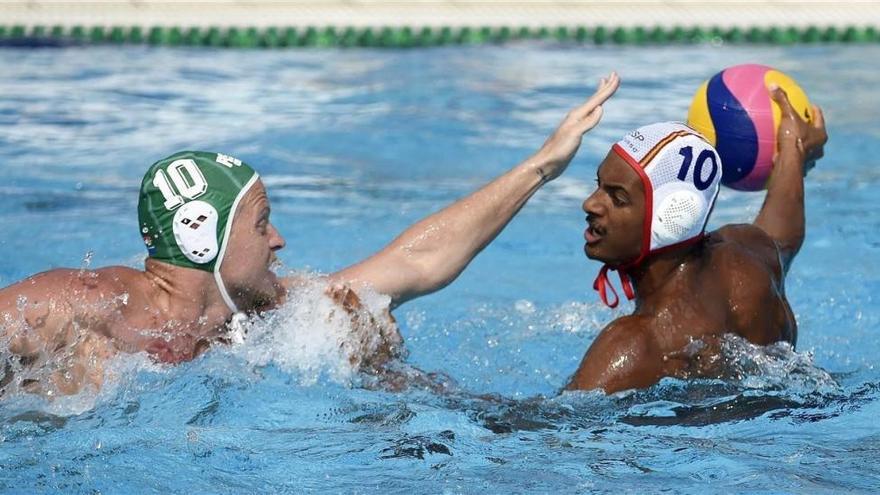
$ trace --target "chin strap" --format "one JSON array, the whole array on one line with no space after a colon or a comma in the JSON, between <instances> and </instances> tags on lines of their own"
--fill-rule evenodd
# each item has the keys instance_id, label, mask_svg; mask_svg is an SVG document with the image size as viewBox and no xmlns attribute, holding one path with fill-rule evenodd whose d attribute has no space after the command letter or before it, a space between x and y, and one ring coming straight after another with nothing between
<instances>
[{"instance_id":1,"label":"chin strap","mask_svg":"<svg viewBox=\"0 0 880 495\"><path fill-rule=\"evenodd\" d=\"M613 270L618 271L623 291L628 300L635 300L635 294L630 277L623 267L614 267L605 263L600 270L593 284L593 289L597 291L601 299L605 305L611 308L616 308L620 300L617 292L610 280L608 278L608 271ZM608 298L608 288L615 298L610 302Z\"/></svg>"},{"instance_id":2,"label":"chin strap","mask_svg":"<svg viewBox=\"0 0 880 495\"><path fill-rule=\"evenodd\" d=\"M642 261L655 254L661 253L682 247L694 245L703 241L709 237L704 232L699 235L687 240L654 250L644 254L632 262L614 266L606 264L601 268L598 275L594 281L593 289L597 291L604 304L613 309L617 307L619 303L619 299L618 294L608 277L608 270L618 271L623 291L628 300L635 300L635 292L633 287L631 278L628 271L638 266ZM609 288L614 297L613 301L609 302L607 293Z\"/></svg>"}]
</instances>

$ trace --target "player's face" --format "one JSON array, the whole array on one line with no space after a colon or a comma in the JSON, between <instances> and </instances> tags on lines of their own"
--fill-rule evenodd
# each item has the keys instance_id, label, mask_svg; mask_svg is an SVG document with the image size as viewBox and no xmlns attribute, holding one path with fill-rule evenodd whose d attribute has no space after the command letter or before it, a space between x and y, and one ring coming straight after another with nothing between
<instances>
[{"instance_id":1,"label":"player's face","mask_svg":"<svg viewBox=\"0 0 880 495\"><path fill-rule=\"evenodd\" d=\"M626 162L613 151L609 151L607 156L600 165L597 175L597 189L583 202L583 209L587 214L587 228L584 233L585 243L584 251L589 258L613 265L618 265L635 260L640 254L643 235L645 208L644 188L638 175Z\"/></svg>"},{"instance_id":2,"label":"player's face","mask_svg":"<svg viewBox=\"0 0 880 495\"><path fill-rule=\"evenodd\" d=\"M274 252L285 247L285 241L269 220L270 208L265 188L261 181L257 181L241 200L234 218L221 270L222 278L233 300L244 310L256 308L276 301L281 290L279 282L271 267L276 258Z\"/></svg>"}]
</instances>

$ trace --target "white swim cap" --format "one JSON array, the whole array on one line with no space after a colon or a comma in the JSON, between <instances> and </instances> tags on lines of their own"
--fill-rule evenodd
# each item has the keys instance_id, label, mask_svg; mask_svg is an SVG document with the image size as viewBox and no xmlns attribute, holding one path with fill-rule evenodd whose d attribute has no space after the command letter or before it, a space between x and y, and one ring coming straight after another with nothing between
<instances>
[{"instance_id":1,"label":"white swim cap","mask_svg":"<svg viewBox=\"0 0 880 495\"><path fill-rule=\"evenodd\" d=\"M645 196L645 217L642 246L639 257L622 265L614 266L605 265L593 285L607 305L615 308L618 302L616 291L611 287L616 299L611 303L607 300L606 287L610 286L607 280L608 269L619 271L625 294L630 300L635 297L626 271L639 265L651 254L701 240L720 188L722 173L720 157L714 147L698 132L682 123L674 122L662 122L641 127L629 133L612 147L615 153L626 161L641 178Z\"/></svg>"}]
</instances>

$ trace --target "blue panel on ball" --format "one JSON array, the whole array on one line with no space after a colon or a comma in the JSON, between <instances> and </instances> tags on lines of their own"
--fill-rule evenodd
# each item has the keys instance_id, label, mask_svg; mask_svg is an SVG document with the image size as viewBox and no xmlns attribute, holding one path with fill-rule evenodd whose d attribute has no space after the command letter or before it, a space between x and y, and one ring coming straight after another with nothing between
<instances>
[{"instance_id":1,"label":"blue panel on ball","mask_svg":"<svg viewBox=\"0 0 880 495\"><path fill-rule=\"evenodd\" d=\"M741 104L724 84L721 72L710 79L707 90L707 96L709 112L716 131L717 139L716 148L721 158L723 166L723 183L728 184L736 182L749 174L754 167L758 153L758 140L757 131L750 117Z\"/></svg>"}]
</instances>

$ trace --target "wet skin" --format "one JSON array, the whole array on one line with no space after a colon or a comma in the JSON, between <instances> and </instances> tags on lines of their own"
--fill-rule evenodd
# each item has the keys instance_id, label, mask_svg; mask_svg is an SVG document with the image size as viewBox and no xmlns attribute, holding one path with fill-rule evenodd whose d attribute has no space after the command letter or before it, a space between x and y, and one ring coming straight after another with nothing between
<instances>
[{"instance_id":1,"label":"wet skin","mask_svg":"<svg viewBox=\"0 0 880 495\"><path fill-rule=\"evenodd\" d=\"M17 382L24 390L58 395L76 393L87 385L100 386L106 359L119 352L146 352L157 362L176 363L192 359L215 342L227 342L232 311L225 303L211 273L146 259L144 272L123 266L91 270L52 270L26 279L0 290L0 349L8 366L0 372L0 396ZM598 124L603 114L602 104L614 94L620 82L615 73L601 80L593 94L569 112L537 152L470 195L415 223L373 256L322 278L327 294L350 319L352 366L369 372L399 354L402 340L388 311L408 301L438 290L451 283L542 186L564 172L580 146L583 135ZM234 218L224 261L220 269L224 283L239 311L254 315L281 305L303 280L293 277L279 278L271 271L276 252L286 244L269 220L269 200L260 181L243 197ZM382 314L371 314L362 306L358 293L364 289L390 296L390 307Z\"/></svg>"},{"instance_id":2,"label":"wet skin","mask_svg":"<svg viewBox=\"0 0 880 495\"><path fill-rule=\"evenodd\" d=\"M24 367L19 377L25 390L51 395L76 393L86 386L101 387L106 360L119 352L133 353L145 351L157 362L174 364L193 359L215 343L227 343L229 311L224 304L217 304L214 283L209 272L177 267L148 259L144 271L118 266L92 270L54 270L35 275L0 291L0 313L4 338L8 341L8 349ZM277 251L285 246L284 240L269 220L270 207L264 186L259 182L243 197L236 214L221 271L226 286L239 308L251 312L268 310L284 302L288 289L300 281L293 278L278 279L271 269ZM363 311L358 296L347 287L329 286L327 292L352 319L352 328L366 326L382 333L387 344L359 358L368 363L389 359L394 352L387 347L400 342L396 328L389 329ZM29 368L41 368L46 362L53 371L42 377L28 377ZM5 387L13 378L8 364L0 387Z\"/></svg>"},{"instance_id":3,"label":"wet skin","mask_svg":"<svg viewBox=\"0 0 880 495\"><path fill-rule=\"evenodd\" d=\"M609 393L626 389L648 387L666 376L684 378L717 376L724 371L719 338L730 332L760 346L778 342L796 343L797 326L784 292L785 273L803 241L803 172L805 164L822 156L822 147L827 140L821 111L814 106L815 118L812 125L805 123L793 110L780 89L771 94L783 109L783 118L778 133L779 148L764 205L754 224L728 225L709 233L702 243L652 256L630 272L636 292L635 309L632 314L615 320L605 327L590 347L566 389L601 389ZM643 186L636 172L613 152L609 152L598 171L598 188L582 204L587 216L585 253L589 258L616 265L635 259L639 254L645 210Z\"/></svg>"},{"instance_id":4,"label":"wet skin","mask_svg":"<svg viewBox=\"0 0 880 495\"><path fill-rule=\"evenodd\" d=\"M23 383L24 388L65 394L74 393L86 385L101 386L105 360L120 351L129 353L146 351L158 362L177 363L192 359L209 347L212 342L224 340L229 309L215 303L215 294L203 288L214 286L209 272L185 269L148 259L144 271L118 266L92 270L59 269L37 274L0 291L0 313L9 351L25 363L33 365L51 361L51 367L57 369L49 377L49 383ZM284 297L284 289L270 269L275 251L284 247L284 241L268 220L269 206L264 187L259 181L243 198L233 223L228 249L230 253L220 269L235 302L245 308L268 306ZM183 270L189 275L184 278L173 276ZM7 369L5 376L7 383L12 377Z\"/></svg>"}]
</instances>

